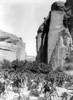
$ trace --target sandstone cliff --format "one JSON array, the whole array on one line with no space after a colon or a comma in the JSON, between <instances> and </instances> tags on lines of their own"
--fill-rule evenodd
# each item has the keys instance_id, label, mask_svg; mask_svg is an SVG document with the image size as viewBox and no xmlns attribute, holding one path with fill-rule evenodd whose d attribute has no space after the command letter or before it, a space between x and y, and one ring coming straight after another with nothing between
<instances>
[{"instance_id":1,"label":"sandstone cliff","mask_svg":"<svg viewBox=\"0 0 73 100\"><path fill-rule=\"evenodd\" d=\"M26 58L25 47L25 43L23 43L22 38L18 37L15 35L5 32L1 30L0 31L0 60L6 59L10 61L17 60L15 59L21 60L25 60Z\"/></svg>"},{"instance_id":2,"label":"sandstone cliff","mask_svg":"<svg viewBox=\"0 0 73 100\"><path fill-rule=\"evenodd\" d=\"M63 67L65 62L65 58L69 57L69 53L71 52L72 44L72 37L70 31L71 33L69 26L70 20L69 22L70 18L70 14L72 14L68 12L72 9L70 7L66 6L64 2L60 2L60 1L58 2L54 2L51 7L51 11L50 11L48 16L45 19L44 17L44 21L43 23L39 28L37 32L36 44L37 46L37 55L36 59L40 62L48 63L50 66L50 64L55 68L59 66Z\"/></svg>"}]
</instances>

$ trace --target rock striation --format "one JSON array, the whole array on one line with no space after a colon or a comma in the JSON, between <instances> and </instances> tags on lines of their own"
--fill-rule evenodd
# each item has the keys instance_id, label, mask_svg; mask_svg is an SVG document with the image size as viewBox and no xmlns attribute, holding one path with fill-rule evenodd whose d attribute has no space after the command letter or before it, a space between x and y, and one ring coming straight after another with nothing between
<instances>
[{"instance_id":1,"label":"rock striation","mask_svg":"<svg viewBox=\"0 0 73 100\"><path fill-rule=\"evenodd\" d=\"M0 60L1 60L5 59L11 61L18 59L19 60L25 60L26 58L25 47L25 43L23 43L22 38L20 38L15 35L5 32L1 30L0 31Z\"/></svg>"}]
</instances>

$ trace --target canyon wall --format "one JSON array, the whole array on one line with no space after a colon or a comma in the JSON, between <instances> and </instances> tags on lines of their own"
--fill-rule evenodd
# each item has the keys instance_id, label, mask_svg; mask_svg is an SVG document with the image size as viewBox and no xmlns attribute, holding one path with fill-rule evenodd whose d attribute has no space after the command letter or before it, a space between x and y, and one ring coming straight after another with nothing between
<instances>
[{"instance_id":1,"label":"canyon wall","mask_svg":"<svg viewBox=\"0 0 73 100\"><path fill-rule=\"evenodd\" d=\"M25 47L25 43L23 43L22 39L18 37L15 35L5 32L4 32L0 30L0 60L6 59L7 60L12 61L17 59L20 60L25 60L26 58Z\"/></svg>"},{"instance_id":2,"label":"canyon wall","mask_svg":"<svg viewBox=\"0 0 73 100\"><path fill-rule=\"evenodd\" d=\"M50 64L54 67L62 66L63 68L64 64L65 62L66 64L66 60L64 59L68 58L72 47L72 35L70 30L70 26L71 12L70 12L71 10L70 5L69 7L66 3L62 2L58 1L60 2L54 2L51 7L51 10L46 18L44 18L44 21L39 28L37 32L36 44L37 46L37 55L36 59L40 62L42 62Z\"/></svg>"}]
</instances>

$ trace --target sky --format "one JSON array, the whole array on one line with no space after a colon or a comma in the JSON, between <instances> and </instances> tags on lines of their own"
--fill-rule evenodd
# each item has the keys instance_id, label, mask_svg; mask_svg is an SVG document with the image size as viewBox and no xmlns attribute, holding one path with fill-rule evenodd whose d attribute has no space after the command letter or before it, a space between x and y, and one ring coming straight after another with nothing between
<instances>
[{"instance_id":1,"label":"sky","mask_svg":"<svg viewBox=\"0 0 73 100\"><path fill-rule=\"evenodd\" d=\"M30 55L35 56L36 54L36 38L35 38L37 34L37 31L39 27L43 22L43 19L45 16L46 18L50 10L51 4L56 1L58 1L56 0L0 0L0 30L1 30L17 35L17 36L22 38L26 45L25 48L27 55ZM59 1L64 1L65 3L65 0L58 0Z\"/></svg>"}]
</instances>

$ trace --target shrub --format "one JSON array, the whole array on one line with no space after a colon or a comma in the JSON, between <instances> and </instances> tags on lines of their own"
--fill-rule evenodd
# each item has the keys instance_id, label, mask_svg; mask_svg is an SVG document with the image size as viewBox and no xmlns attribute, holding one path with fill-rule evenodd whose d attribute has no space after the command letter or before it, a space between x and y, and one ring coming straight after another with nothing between
<instances>
[{"instance_id":1,"label":"shrub","mask_svg":"<svg viewBox=\"0 0 73 100\"><path fill-rule=\"evenodd\" d=\"M5 88L4 83L1 83L0 81L0 94L4 92L5 90Z\"/></svg>"},{"instance_id":2,"label":"shrub","mask_svg":"<svg viewBox=\"0 0 73 100\"><path fill-rule=\"evenodd\" d=\"M65 80L65 74L62 72L58 72L56 73L55 74L55 81L57 86L61 87L63 84Z\"/></svg>"},{"instance_id":3,"label":"shrub","mask_svg":"<svg viewBox=\"0 0 73 100\"><path fill-rule=\"evenodd\" d=\"M47 64L43 63L39 63L38 67L40 72L46 74L53 70L52 67Z\"/></svg>"},{"instance_id":4,"label":"shrub","mask_svg":"<svg viewBox=\"0 0 73 100\"><path fill-rule=\"evenodd\" d=\"M21 88L21 78L17 77L13 80L13 82L12 86L15 87L19 88L20 86Z\"/></svg>"},{"instance_id":5,"label":"shrub","mask_svg":"<svg viewBox=\"0 0 73 100\"><path fill-rule=\"evenodd\" d=\"M46 82L47 81L51 81L52 83L53 84L55 80L55 76L54 73L55 75L54 71L49 72L45 77Z\"/></svg>"},{"instance_id":6,"label":"shrub","mask_svg":"<svg viewBox=\"0 0 73 100\"><path fill-rule=\"evenodd\" d=\"M73 65L68 65L70 66L64 66L64 68L63 69L67 71L69 71L73 70Z\"/></svg>"},{"instance_id":7,"label":"shrub","mask_svg":"<svg viewBox=\"0 0 73 100\"><path fill-rule=\"evenodd\" d=\"M62 99L63 100L63 99L67 100L68 94L66 92L62 93L62 97L61 95Z\"/></svg>"},{"instance_id":8,"label":"shrub","mask_svg":"<svg viewBox=\"0 0 73 100\"><path fill-rule=\"evenodd\" d=\"M52 66L41 62L42 63L39 63L36 61L31 62L30 60L30 62L26 60L25 61L21 61L15 60L11 62L10 62L6 60L4 60L2 64L1 68L4 72L3 75L4 73L4 78L8 78L8 75L11 75L12 78L10 78L14 80L12 81L21 79L24 80L25 78L25 74L24 76L25 71L27 73L31 72L29 73L38 74L44 74L46 76L45 79L47 81L51 81L53 85L54 82L56 82L56 85L61 87L63 85L64 81L71 81L71 78L73 77L67 76L64 74L62 69L60 68L62 67L58 67L55 71L53 71Z\"/></svg>"},{"instance_id":9,"label":"shrub","mask_svg":"<svg viewBox=\"0 0 73 100\"><path fill-rule=\"evenodd\" d=\"M33 61L32 64L32 68L29 70L34 73L39 73L39 68L38 67L39 63L37 61Z\"/></svg>"}]
</instances>

